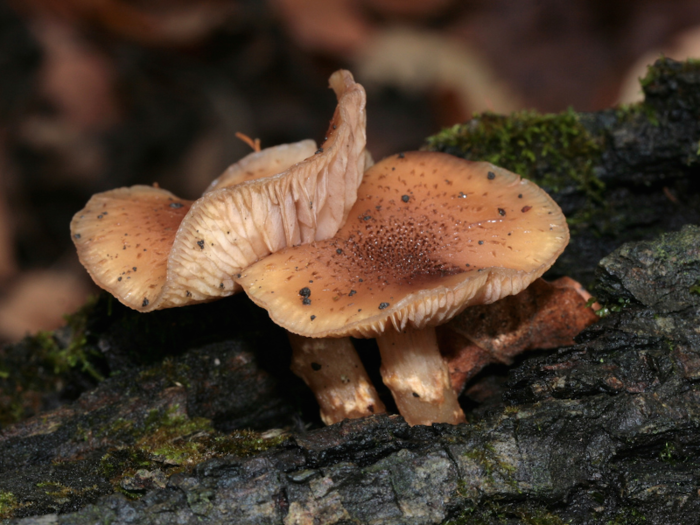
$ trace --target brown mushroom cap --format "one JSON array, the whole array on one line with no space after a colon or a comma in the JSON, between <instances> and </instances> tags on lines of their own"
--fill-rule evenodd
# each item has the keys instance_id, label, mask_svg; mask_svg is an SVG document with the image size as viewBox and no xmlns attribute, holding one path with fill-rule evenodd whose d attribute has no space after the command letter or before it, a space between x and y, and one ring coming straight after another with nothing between
<instances>
[{"instance_id":1,"label":"brown mushroom cap","mask_svg":"<svg viewBox=\"0 0 700 525\"><path fill-rule=\"evenodd\" d=\"M331 76L330 83L338 98L338 105L323 145L311 156L276 175L210 191L194 203L180 200L167 191L143 186L114 190L93 196L84 209L76 214L71 223L71 231L80 259L98 285L108 290L126 305L140 311L145 311L211 300L230 295L239 289L231 277L259 259L284 247L332 237L346 219L355 199L368 158L365 151L366 137L365 92L349 72L340 70ZM130 245L123 239L139 238ZM183 206L172 207L175 201Z\"/></svg>"},{"instance_id":2,"label":"brown mushroom cap","mask_svg":"<svg viewBox=\"0 0 700 525\"><path fill-rule=\"evenodd\" d=\"M386 158L367 171L348 221L333 239L285 249L247 268L237 280L256 303L267 309L275 322L295 333L313 337L335 337L346 336L375 337L385 331L388 321L398 330L411 326L417 328L440 325L469 305L490 303L506 295L518 293L550 267L566 246L569 236L565 218L557 204L539 187L513 173L485 162L470 162L446 154L429 152L412 152Z\"/></svg>"}]
</instances>

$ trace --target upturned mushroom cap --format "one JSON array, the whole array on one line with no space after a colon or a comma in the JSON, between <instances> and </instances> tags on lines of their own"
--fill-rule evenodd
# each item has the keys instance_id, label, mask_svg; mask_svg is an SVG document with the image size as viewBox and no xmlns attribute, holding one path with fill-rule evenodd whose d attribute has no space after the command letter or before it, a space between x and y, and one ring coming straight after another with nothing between
<instances>
[{"instance_id":1,"label":"upturned mushroom cap","mask_svg":"<svg viewBox=\"0 0 700 525\"><path fill-rule=\"evenodd\" d=\"M513 173L485 162L470 162L443 153L411 152L384 159L367 171L348 221L333 239L285 249L249 267L236 279L255 302L268 310L274 321L292 332L311 337L338 337L343 336L376 337L384 332L388 324L399 330L409 326L420 328L439 325L470 305L490 303L506 295L518 293L550 267L568 243L569 235L565 219L557 204L539 187Z\"/></svg>"},{"instance_id":2,"label":"upturned mushroom cap","mask_svg":"<svg viewBox=\"0 0 700 525\"><path fill-rule=\"evenodd\" d=\"M259 259L287 246L330 238L345 221L354 202L368 158L365 152L366 137L365 92L349 72L340 70L331 76L330 83L338 98L338 104L323 145L311 156L291 166L281 166L285 171L273 176L232 185L229 177L224 176L221 189L210 191L194 203L179 199L167 191L143 186L113 190L93 196L84 209L76 214L71 223L71 231L80 259L98 285L109 291L125 304L141 312L211 300L230 295L239 289L231 277ZM295 155L283 157L288 163L296 160Z\"/></svg>"},{"instance_id":3,"label":"upturned mushroom cap","mask_svg":"<svg viewBox=\"0 0 700 525\"><path fill-rule=\"evenodd\" d=\"M203 194L249 181L273 176L286 170L290 167L312 156L318 149L316 142L311 139L298 142L270 147L260 151L255 151L247 155L227 168L225 172L212 182Z\"/></svg>"}]
</instances>

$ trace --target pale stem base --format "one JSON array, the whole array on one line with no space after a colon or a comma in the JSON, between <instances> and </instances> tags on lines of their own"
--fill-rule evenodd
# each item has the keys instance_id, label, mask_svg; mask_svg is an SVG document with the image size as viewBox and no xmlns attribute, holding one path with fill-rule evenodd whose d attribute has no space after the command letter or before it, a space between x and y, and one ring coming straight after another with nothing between
<instances>
[{"instance_id":1,"label":"pale stem base","mask_svg":"<svg viewBox=\"0 0 700 525\"><path fill-rule=\"evenodd\" d=\"M313 339L289 333L289 339L293 349L291 371L304 380L313 392L320 406L321 419L328 425L347 419L359 418L385 412L386 410L369 378L363 365L349 338L337 338Z\"/></svg>"},{"instance_id":2,"label":"pale stem base","mask_svg":"<svg viewBox=\"0 0 700 525\"><path fill-rule=\"evenodd\" d=\"M384 382L391 391L400 413L410 425L430 425L437 422L456 424L465 421L465 416L457 400L457 396L450 383L448 366L440 354L434 327L420 330L408 329L399 332L391 328L377 339L382 359L381 373Z\"/></svg>"}]
</instances>

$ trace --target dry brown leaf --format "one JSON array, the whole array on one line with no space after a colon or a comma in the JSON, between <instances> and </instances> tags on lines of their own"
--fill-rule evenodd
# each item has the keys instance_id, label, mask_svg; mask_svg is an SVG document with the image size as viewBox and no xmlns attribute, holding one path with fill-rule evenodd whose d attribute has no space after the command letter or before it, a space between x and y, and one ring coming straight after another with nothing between
<instances>
[{"instance_id":1,"label":"dry brown leaf","mask_svg":"<svg viewBox=\"0 0 700 525\"><path fill-rule=\"evenodd\" d=\"M441 349L444 357L448 360L453 388L458 391L485 366L492 363L511 364L516 356L525 351L533 349L546 349L575 344L573 338L585 328L598 320L592 308L585 306L589 296L579 283L566 276L550 283L541 279L536 280L525 290L519 294L507 297L489 305L470 307L439 329Z\"/></svg>"}]
</instances>

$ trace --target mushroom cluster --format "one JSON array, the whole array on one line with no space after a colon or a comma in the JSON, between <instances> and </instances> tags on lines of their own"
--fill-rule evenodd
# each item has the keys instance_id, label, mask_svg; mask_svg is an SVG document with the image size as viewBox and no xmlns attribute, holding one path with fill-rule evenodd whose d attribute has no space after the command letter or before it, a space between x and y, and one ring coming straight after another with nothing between
<instances>
[{"instance_id":1,"label":"mushroom cluster","mask_svg":"<svg viewBox=\"0 0 700 525\"><path fill-rule=\"evenodd\" d=\"M259 259L284 247L331 237L346 220L365 170L371 160L365 150L366 138L365 92L348 71L341 70L331 75L330 84L338 98L338 106L328 129L325 142L318 148L313 140L270 148L251 154L232 166L210 186L202 197L194 202L181 199L163 189L146 186L121 188L94 195L71 222L71 233L81 261L97 285L105 289L126 305L142 312L212 300L230 295L239 290L231 277Z\"/></svg>"},{"instance_id":2,"label":"mushroom cluster","mask_svg":"<svg viewBox=\"0 0 700 525\"><path fill-rule=\"evenodd\" d=\"M340 70L329 79L339 101L322 147L309 140L256 151L238 162L213 182L198 201L186 201L158 187L136 186L96 194L72 220L71 231L80 259L96 283L128 306L142 312L218 299L244 289L254 302L268 310L273 321L290 331L293 370L313 389L326 424L386 411L348 337L376 337L382 357L381 374L409 425L464 421L446 364L439 353L434 327L449 320L469 305L490 303L521 290L550 267L569 241L564 215L554 201L534 184L491 164L470 162L440 153L414 152L390 157L375 165L365 148L365 92L349 72Z\"/></svg>"},{"instance_id":3,"label":"mushroom cluster","mask_svg":"<svg viewBox=\"0 0 700 525\"><path fill-rule=\"evenodd\" d=\"M464 416L450 383L447 366L439 352L434 329L471 305L491 303L507 295L519 293L553 264L568 242L569 236L565 218L557 204L534 183L488 163L466 161L443 153L411 152L384 159L366 172L348 220L332 239L284 249L248 267L235 279L254 302L267 309L273 321L292 332L314 338L375 337L382 357L382 378L391 391L400 412L410 425L464 421Z\"/></svg>"},{"instance_id":4,"label":"mushroom cluster","mask_svg":"<svg viewBox=\"0 0 700 525\"><path fill-rule=\"evenodd\" d=\"M72 219L71 232L81 261L97 284L111 293L125 305L143 312L213 300L230 295L240 290L231 277L253 262L284 247L332 237L348 216L364 171L373 163L366 147L366 94L349 72L341 70L332 75L329 82L338 97L338 105L321 148L312 140L272 147L259 151L259 143L242 136L256 150L231 166L209 186L200 199L194 202L181 199L163 189L144 186L117 189L95 195ZM292 367L310 386L319 400L323 420L330 424L348 417L361 417L371 406L377 414L385 409L349 340L314 341L296 336L289 339L293 350ZM308 377L302 371L306 367L296 366L322 350L322 356L311 358L328 365L336 354L344 356L335 367L325 365L323 373ZM346 388L335 387L338 377Z\"/></svg>"}]
</instances>

